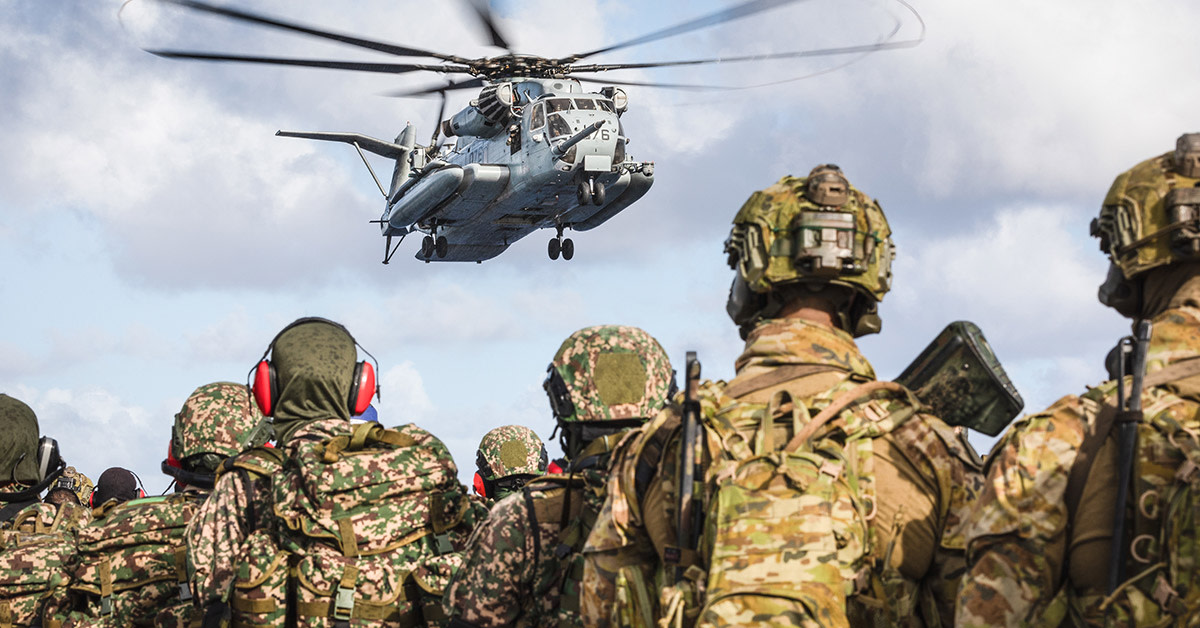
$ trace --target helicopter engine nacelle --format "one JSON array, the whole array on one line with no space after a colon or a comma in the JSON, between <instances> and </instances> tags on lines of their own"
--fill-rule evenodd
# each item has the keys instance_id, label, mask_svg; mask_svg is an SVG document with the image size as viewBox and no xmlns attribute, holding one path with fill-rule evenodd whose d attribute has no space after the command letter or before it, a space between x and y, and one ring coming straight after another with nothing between
<instances>
[{"instance_id":1,"label":"helicopter engine nacelle","mask_svg":"<svg viewBox=\"0 0 1200 628\"><path fill-rule=\"evenodd\" d=\"M485 86L476 100L472 101L471 106L457 113L443 123L442 132L447 136L457 136L492 137L504 130L506 124L512 115L512 109L517 96L512 83L508 81Z\"/></svg>"}]
</instances>

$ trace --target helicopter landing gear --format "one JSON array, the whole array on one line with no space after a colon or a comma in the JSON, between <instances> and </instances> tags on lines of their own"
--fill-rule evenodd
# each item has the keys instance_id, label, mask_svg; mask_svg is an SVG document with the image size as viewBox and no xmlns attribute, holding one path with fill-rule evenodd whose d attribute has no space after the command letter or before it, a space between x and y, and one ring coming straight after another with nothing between
<instances>
[{"instance_id":1,"label":"helicopter landing gear","mask_svg":"<svg viewBox=\"0 0 1200 628\"><path fill-rule=\"evenodd\" d=\"M591 178L580 181L577 187L577 199L580 206L592 204L599 206L604 204L606 193L605 186L594 179Z\"/></svg>"},{"instance_id":2,"label":"helicopter landing gear","mask_svg":"<svg viewBox=\"0 0 1200 628\"><path fill-rule=\"evenodd\" d=\"M422 239L420 251L422 257L428 259L433 255L435 246L434 240L431 236L427 235Z\"/></svg>"},{"instance_id":3,"label":"helicopter landing gear","mask_svg":"<svg viewBox=\"0 0 1200 628\"><path fill-rule=\"evenodd\" d=\"M561 254L562 259L569 261L573 258L574 250L574 242L569 238L563 238L563 225L556 225L557 235L548 242L548 247L547 251L551 260L558 260Z\"/></svg>"},{"instance_id":4,"label":"helicopter landing gear","mask_svg":"<svg viewBox=\"0 0 1200 628\"><path fill-rule=\"evenodd\" d=\"M438 258L445 258L448 252L448 240L443 236L438 236L435 240L434 249Z\"/></svg>"}]
</instances>

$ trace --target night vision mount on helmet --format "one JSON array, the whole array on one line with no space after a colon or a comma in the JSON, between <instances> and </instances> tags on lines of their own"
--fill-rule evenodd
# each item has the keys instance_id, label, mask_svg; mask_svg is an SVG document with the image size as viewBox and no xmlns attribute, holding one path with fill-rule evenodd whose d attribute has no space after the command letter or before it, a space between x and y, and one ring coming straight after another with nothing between
<instances>
[{"instance_id":1,"label":"night vision mount on helmet","mask_svg":"<svg viewBox=\"0 0 1200 628\"><path fill-rule=\"evenodd\" d=\"M753 194L739 210L725 247L729 264L736 272L727 307L729 315L745 332L758 321L776 315L783 304L779 293L789 286L805 285L815 292L832 285L845 289L839 303L847 330L858 336L879 331L880 323L875 307L891 287L891 264L894 254L890 228L879 204L851 185L838 166L824 163L803 178L786 176L774 185Z\"/></svg>"},{"instance_id":2,"label":"night vision mount on helmet","mask_svg":"<svg viewBox=\"0 0 1200 628\"><path fill-rule=\"evenodd\" d=\"M311 67L393 74L428 72L473 77L428 88L395 92L393 96L442 94L441 109L429 145L418 144L411 123L392 142L353 133L279 131L278 135L352 144L367 166L385 200L384 213L376 222L385 238L384 264L388 263L407 234L423 233L418 259L425 261L481 261L495 257L529 233L546 227L557 230L547 247L550 259L572 259L575 243L562 235L566 229L585 231L599 226L645 195L653 183L653 162L637 161L626 150L629 139L620 120L630 101L622 86L698 89L739 89L743 87L609 80L596 73L612 71L855 54L915 46L924 39L924 22L904 0L896 0L920 21L921 34L910 40L895 39L900 26L877 43L787 52L653 62L615 63L581 63L586 59L757 14L798 0L750 0L689 21L594 50L553 58L517 53L501 33L485 3L475 0L470 3L490 37L490 44L507 50L507 54L483 58L469 58L345 35L194 0L156 0L259 27L273 28L396 56L434 59L438 63L385 63L264 57L169 50L148 50L165 58ZM469 106L443 121L447 91L481 89ZM385 188L373 172L363 150L395 161L390 186ZM442 145L442 136L459 138L453 149ZM595 92L584 88L583 83L608 83Z\"/></svg>"}]
</instances>

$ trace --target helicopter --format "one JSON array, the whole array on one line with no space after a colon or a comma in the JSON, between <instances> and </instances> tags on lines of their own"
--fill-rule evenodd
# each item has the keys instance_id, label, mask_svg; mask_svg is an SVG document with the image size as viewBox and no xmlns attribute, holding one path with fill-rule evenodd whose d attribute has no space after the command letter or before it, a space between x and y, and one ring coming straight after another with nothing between
<instances>
[{"instance_id":1,"label":"helicopter","mask_svg":"<svg viewBox=\"0 0 1200 628\"><path fill-rule=\"evenodd\" d=\"M479 263L502 254L510 245L536 230L555 229L546 249L550 260L572 260L576 246L564 232L593 230L643 197L654 183L654 162L635 160L625 148L630 142L620 119L630 105L625 86L685 89L741 89L710 85L617 81L594 75L606 71L834 55L867 54L880 50L914 46L924 39L924 22L904 0L897 0L921 20L921 35L913 40L892 41L900 25L883 41L864 45L740 56L641 63L583 64L583 59L760 13L800 0L749 0L723 10L600 49L554 58L516 53L482 0L468 0L491 39L490 44L508 51L504 55L474 59L351 36L197 0L155 0L239 22L296 33L397 56L436 59L442 63L392 63L285 58L155 49L145 51L163 58L294 66L399 74L418 72L470 75L472 79L395 93L391 96L441 95L441 108L429 144L419 144L411 122L392 142L351 132L277 131L278 136L345 143L355 148L386 202L383 213L376 223L385 237L383 263L388 264L407 235L422 234L417 259L424 261L473 261ZM480 88L480 93L466 108L443 120L448 91ZM394 161L394 168L387 188L380 181L363 151ZM593 92L584 83L604 84ZM443 140L457 138L452 147Z\"/></svg>"}]
</instances>

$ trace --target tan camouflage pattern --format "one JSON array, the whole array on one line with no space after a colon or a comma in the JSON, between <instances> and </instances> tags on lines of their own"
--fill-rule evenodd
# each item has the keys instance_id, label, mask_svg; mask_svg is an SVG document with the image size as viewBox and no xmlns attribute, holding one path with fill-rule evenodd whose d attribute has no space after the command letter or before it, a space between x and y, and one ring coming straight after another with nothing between
<instances>
[{"instance_id":1,"label":"tan camouflage pattern","mask_svg":"<svg viewBox=\"0 0 1200 628\"><path fill-rule=\"evenodd\" d=\"M57 487L66 487L71 489L79 499L79 503L83 505L88 504L95 483L86 475L78 471L72 466L67 466L54 486Z\"/></svg>"},{"instance_id":2,"label":"tan camouflage pattern","mask_svg":"<svg viewBox=\"0 0 1200 628\"><path fill-rule=\"evenodd\" d=\"M850 184L845 203L838 206L823 206L808 198L808 177L785 176L772 186L752 194L735 216L727 251L731 256L731 263L752 291L765 294L781 284L810 280L849 286L878 302L889 291L891 283L891 263L895 254L890 229L879 203ZM834 246L848 253L855 261L854 268L824 266L809 270L795 266L793 259L801 247L814 250L822 246ZM799 224L802 215L815 217L851 214L851 220L841 227L821 228Z\"/></svg>"},{"instance_id":3,"label":"tan camouflage pattern","mask_svg":"<svg viewBox=\"0 0 1200 628\"><path fill-rule=\"evenodd\" d=\"M250 446L261 444L248 442L264 418L256 405L250 398L246 385L229 382L216 382L198 387L188 398L175 416L173 432L173 454L177 459L182 460L199 454L212 453L222 458L236 455Z\"/></svg>"},{"instance_id":4,"label":"tan camouflage pattern","mask_svg":"<svg viewBox=\"0 0 1200 628\"><path fill-rule=\"evenodd\" d=\"M0 532L0 622L5 626L44 626L53 618L62 614L68 601L67 588L77 561L73 536L67 533L43 534L28 534L12 531Z\"/></svg>"},{"instance_id":5,"label":"tan camouflage pattern","mask_svg":"<svg viewBox=\"0 0 1200 628\"><path fill-rule=\"evenodd\" d=\"M1115 457L1098 456L1084 490L1074 532L1067 529L1070 518L1064 498L1068 477L1086 430L1092 430L1104 403L1115 403L1115 382L1109 381L1081 396L1065 396L1041 413L1020 419L999 441L988 458L986 483L967 528L969 569L956 615L961 626L1053 625L1066 616L1076 625L1100 626L1114 620L1116 625L1156 626L1185 623L1153 599L1159 572L1146 569L1150 565L1130 560L1127 575L1144 574L1123 587L1124 593L1107 605L1103 604L1116 488L1105 484L1104 465L1115 466ZM1168 515L1163 523L1146 523L1132 516L1136 509L1164 512L1169 487L1185 461L1181 446L1192 450L1187 459L1195 459L1196 434L1200 434L1200 382L1193 378L1145 390L1142 399L1145 419L1141 427L1130 506L1134 537L1151 534L1139 543L1138 554L1173 566L1174 573L1168 580L1186 600L1193 618L1200 607L1200 565L1197 561L1194 528L1172 544L1179 556L1155 556L1165 551L1156 531L1176 518ZM1154 319L1146 372L1152 373L1178 361L1200 356L1200 310L1188 307L1169 310Z\"/></svg>"},{"instance_id":6,"label":"tan camouflage pattern","mask_svg":"<svg viewBox=\"0 0 1200 628\"><path fill-rule=\"evenodd\" d=\"M950 625L963 565L962 522L981 481L977 459L954 430L920 410L912 395L888 392L846 409L828 429L816 435L815 448L828 440L845 443L844 479L854 478L860 502L867 503L868 533L857 541L845 534L859 513L815 498L785 522L770 523L773 532L766 536L756 522L732 529L716 555L724 563L737 560L738 548L753 547L760 542L806 537L816 543L837 528L836 570L788 565L786 574L808 582L795 599L762 599L759 613L779 615L789 621L833 625ZM614 455L607 500L585 548L583 615L587 625L651 625L660 618L691 624L709 586L725 587L722 573L706 573L703 547L696 571L686 572L683 586L674 586L673 568L663 564L663 550L675 540L679 409L670 407L623 442ZM699 393L706 440L699 457L707 472L702 489L710 518L724 506L732 510L729 521L753 512L751 495L725 497L728 505L714 508L715 470L736 451L753 448L764 433L754 428L770 398L779 390L791 389L793 399L815 414L839 394L873 378L873 372L846 332L801 320L773 320L759 325L750 335L733 382L706 382ZM831 366L830 372L810 374L733 399L723 394L725 388L782 367L805 364ZM748 620L747 616L715 611L704 623L717 626ZM638 462L656 469L641 498L636 490ZM787 441L795 427L790 421L776 423L772 432L776 447ZM742 574L754 583L781 582L745 562Z\"/></svg>"},{"instance_id":7,"label":"tan camouflage pattern","mask_svg":"<svg viewBox=\"0 0 1200 628\"><path fill-rule=\"evenodd\" d=\"M534 431L527 427L518 425L506 425L490 430L479 443L478 452L486 461L491 472L490 479L497 479L517 474L540 475L546 472L548 456L543 442Z\"/></svg>"},{"instance_id":8,"label":"tan camouflage pattern","mask_svg":"<svg viewBox=\"0 0 1200 628\"><path fill-rule=\"evenodd\" d=\"M446 614L485 628L497 628L503 626L541 626L582 627L584 623L579 611L583 564L583 545L604 501L609 450L620 438L616 435L593 441L581 456L598 456L594 464L571 475L548 475L533 480L522 489L497 503L484 522L476 528L463 553L463 565L445 595Z\"/></svg>"},{"instance_id":9,"label":"tan camouflage pattern","mask_svg":"<svg viewBox=\"0 0 1200 628\"><path fill-rule=\"evenodd\" d=\"M107 625L112 626L157 625L186 626L200 619L199 609L193 605L188 587L185 557L185 532L187 525L206 497L206 492L190 490L168 496L137 499L98 509L96 519L77 534L79 562L70 586L73 600L72 609L63 626Z\"/></svg>"},{"instance_id":10,"label":"tan camouflage pattern","mask_svg":"<svg viewBox=\"0 0 1200 628\"><path fill-rule=\"evenodd\" d=\"M640 328L629 326L606 325L585 328L573 333L560 346L551 363L566 385L576 413L570 417L559 417L564 421L593 421L645 419L654 415L666 402L674 377L667 354L657 340Z\"/></svg>"},{"instance_id":11,"label":"tan camouflage pattern","mask_svg":"<svg viewBox=\"0 0 1200 628\"><path fill-rule=\"evenodd\" d=\"M1178 234L1184 223L1173 223L1164 202L1172 190L1195 187L1200 179L1186 177L1173 170L1173 153L1169 152L1140 163L1116 177L1106 196L1099 217L1093 224L1092 232L1101 238L1101 247L1127 280L1154 268L1181 261L1196 259L1194 255L1182 255L1171 247L1172 236Z\"/></svg>"}]
</instances>

